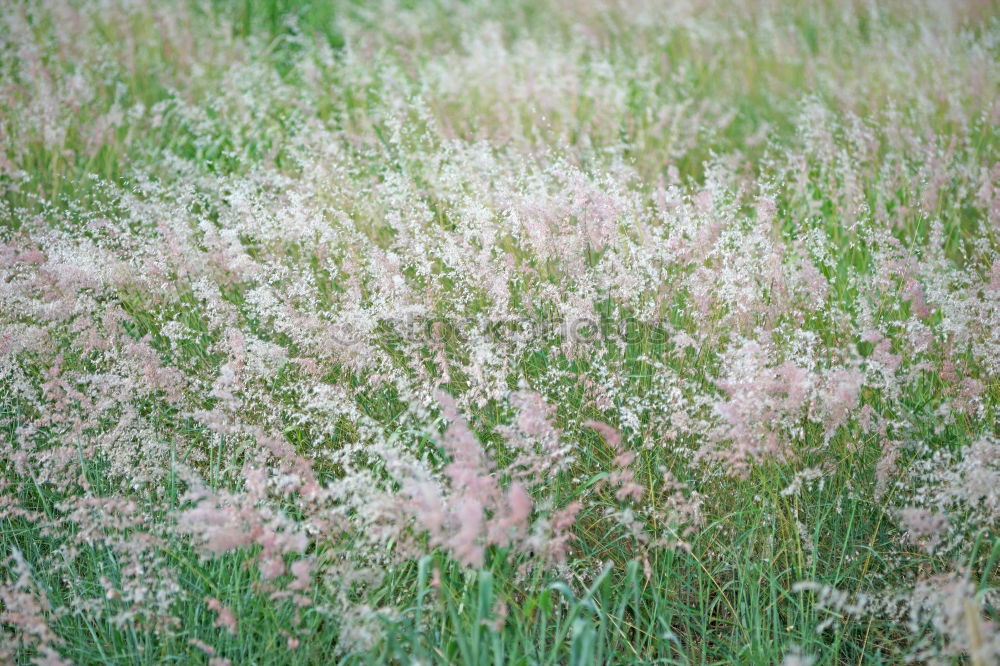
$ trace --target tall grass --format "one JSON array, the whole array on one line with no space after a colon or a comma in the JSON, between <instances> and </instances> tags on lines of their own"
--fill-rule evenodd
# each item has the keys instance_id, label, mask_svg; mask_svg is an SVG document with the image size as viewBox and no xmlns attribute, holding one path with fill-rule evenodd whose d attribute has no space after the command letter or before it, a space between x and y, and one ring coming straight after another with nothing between
<instances>
[{"instance_id":1,"label":"tall grass","mask_svg":"<svg viewBox=\"0 0 1000 666\"><path fill-rule=\"evenodd\" d=\"M558 2L145 2L7 2L0 13L0 663L787 664L992 663L1000 657L1000 171L997 166L999 15L991 2Z\"/></svg>"}]
</instances>

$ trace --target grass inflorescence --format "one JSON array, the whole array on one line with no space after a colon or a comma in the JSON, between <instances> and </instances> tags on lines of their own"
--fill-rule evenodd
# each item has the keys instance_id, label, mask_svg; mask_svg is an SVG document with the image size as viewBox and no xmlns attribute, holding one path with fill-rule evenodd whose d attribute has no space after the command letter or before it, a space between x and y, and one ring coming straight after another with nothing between
<instances>
[{"instance_id":1,"label":"grass inflorescence","mask_svg":"<svg viewBox=\"0 0 1000 666\"><path fill-rule=\"evenodd\" d=\"M0 6L0 663L412 664L991 664L1000 658L1000 68L1000 14L990 1L663 2L640 0L293 2L30 0Z\"/></svg>"}]
</instances>

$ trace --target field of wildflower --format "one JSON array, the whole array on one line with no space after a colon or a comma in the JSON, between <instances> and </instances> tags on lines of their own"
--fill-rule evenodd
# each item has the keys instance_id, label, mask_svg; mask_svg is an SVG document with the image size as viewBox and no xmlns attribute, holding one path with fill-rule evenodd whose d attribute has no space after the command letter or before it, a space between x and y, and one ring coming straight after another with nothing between
<instances>
[{"instance_id":1,"label":"field of wildflower","mask_svg":"<svg viewBox=\"0 0 1000 666\"><path fill-rule=\"evenodd\" d=\"M8 0L0 4L0 664L439 664L498 665L673 664L998 664L1000 647L1000 5L990 0L375 0Z\"/></svg>"}]
</instances>

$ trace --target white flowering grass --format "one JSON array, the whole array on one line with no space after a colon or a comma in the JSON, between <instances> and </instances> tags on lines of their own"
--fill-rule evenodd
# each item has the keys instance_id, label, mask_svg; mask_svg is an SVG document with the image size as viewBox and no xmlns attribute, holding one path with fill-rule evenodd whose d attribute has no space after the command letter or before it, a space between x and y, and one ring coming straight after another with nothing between
<instances>
[{"instance_id":1,"label":"white flowering grass","mask_svg":"<svg viewBox=\"0 0 1000 666\"><path fill-rule=\"evenodd\" d=\"M1000 178L997 150L1000 14L987 2L510 2L248 3L37 0L0 7L0 663L85 663L796 664L995 663L1000 656Z\"/></svg>"}]
</instances>

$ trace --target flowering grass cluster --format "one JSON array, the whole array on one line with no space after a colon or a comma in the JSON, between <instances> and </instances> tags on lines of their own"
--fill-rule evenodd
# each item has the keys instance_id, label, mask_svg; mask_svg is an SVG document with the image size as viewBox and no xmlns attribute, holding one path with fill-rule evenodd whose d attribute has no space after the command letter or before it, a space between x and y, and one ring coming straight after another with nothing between
<instances>
[{"instance_id":1,"label":"flowering grass cluster","mask_svg":"<svg viewBox=\"0 0 1000 666\"><path fill-rule=\"evenodd\" d=\"M987 1L746 0L739 3L645 0L244 2L121 0L16 0L0 6L0 663L413 664L796 664L997 663L1000 649L1000 10Z\"/></svg>"}]
</instances>

